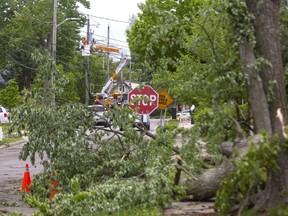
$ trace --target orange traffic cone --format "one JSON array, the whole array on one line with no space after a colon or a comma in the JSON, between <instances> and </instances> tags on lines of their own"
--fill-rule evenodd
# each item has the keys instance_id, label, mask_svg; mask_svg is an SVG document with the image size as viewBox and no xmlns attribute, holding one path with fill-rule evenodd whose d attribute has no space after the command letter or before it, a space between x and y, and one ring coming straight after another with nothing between
<instances>
[{"instance_id":1,"label":"orange traffic cone","mask_svg":"<svg viewBox=\"0 0 288 216\"><path fill-rule=\"evenodd\" d=\"M31 192L30 191L30 187L29 189L31 182L31 181L29 169L29 165L27 163L25 167L26 168L26 172L25 170L22 183L22 186L21 191Z\"/></svg>"},{"instance_id":2,"label":"orange traffic cone","mask_svg":"<svg viewBox=\"0 0 288 216\"><path fill-rule=\"evenodd\" d=\"M58 192L57 188L56 190L58 183L58 181L54 179L55 180L51 180L50 185L51 183L51 188L52 188L49 198L51 201L54 197ZM55 175L54 171L52 174L52 177L56 176Z\"/></svg>"}]
</instances>

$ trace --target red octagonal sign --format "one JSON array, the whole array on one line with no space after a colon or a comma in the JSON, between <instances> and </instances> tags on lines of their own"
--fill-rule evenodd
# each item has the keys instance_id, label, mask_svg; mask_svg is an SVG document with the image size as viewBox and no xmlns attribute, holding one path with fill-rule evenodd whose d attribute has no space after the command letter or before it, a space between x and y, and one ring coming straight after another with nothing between
<instances>
[{"instance_id":1,"label":"red octagonal sign","mask_svg":"<svg viewBox=\"0 0 288 216\"><path fill-rule=\"evenodd\" d=\"M130 91L128 95L128 102L130 102L137 97L143 99L138 102L132 103L130 106L131 109L137 109L138 107L138 113L141 114L151 114L158 106L158 98L159 98L158 94L151 86L147 85L146 85L141 89L142 88L138 89L137 87Z\"/></svg>"}]
</instances>

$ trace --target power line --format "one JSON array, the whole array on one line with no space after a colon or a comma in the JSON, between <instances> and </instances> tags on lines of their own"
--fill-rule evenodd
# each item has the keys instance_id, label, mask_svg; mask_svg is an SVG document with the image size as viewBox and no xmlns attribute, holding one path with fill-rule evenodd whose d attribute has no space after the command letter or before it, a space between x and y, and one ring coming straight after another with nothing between
<instances>
[{"instance_id":1,"label":"power line","mask_svg":"<svg viewBox=\"0 0 288 216\"><path fill-rule=\"evenodd\" d=\"M9 55L9 54L2 50L0 50L2 53L3 53L9 58L17 64L27 69L34 70L35 71L39 71L39 69L37 68L32 68L28 66L21 63Z\"/></svg>"},{"instance_id":2,"label":"power line","mask_svg":"<svg viewBox=\"0 0 288 216\"><path fill-rule=\"evenodd\" d=\"M126 41L120 40L114 38L110 38L110 40L111 40L123 43L128 43ZM93 33L93 36L96 36L102 38L107 39L107 36L100 35L96 34ZM82 30L79 31L82 33L86 33L86 31Z\"/></svg>"},{"instance_id":3,"label":"power line","mask_svg":"<svg viewBox=\"0 0 288 216\"><path fill-rule=\"evenodd\" d=\"M91 17L97 18L100 19L107 20L115 22L123 23L127 24L130 24L130 22L126 21L119 20L103 17L101 17L93 15L88 15Z\"/></svg>"}]
</instances>

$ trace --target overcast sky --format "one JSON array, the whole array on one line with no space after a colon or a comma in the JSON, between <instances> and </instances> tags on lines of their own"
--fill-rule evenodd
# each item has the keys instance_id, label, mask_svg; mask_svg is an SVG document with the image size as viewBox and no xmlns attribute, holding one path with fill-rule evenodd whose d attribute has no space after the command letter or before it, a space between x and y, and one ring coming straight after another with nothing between
<instances>
[{"instance_id":1,"label":"overcast sky","mask_svg":"<svg viewBox=\"0 0 288 216\"><path fill-rule=\"evenodd\" d=\"M128 22L130 17L134 14L141 12L136 4L143 2L144 4L145 0L90 0L91 8L90 10L85 10L82 8L80 8L80 12L91 15L90 20L91 30L94 31L94 38L101 43L107 44L108 30L108 24L110 27L110 41L109 39L110 44L115 46L119 48L128 49L126 41L125 30L128 28L129 24L124 22ZM81 30L81 35L86 35L87 26Z\"/></svg>"}]
</instances>

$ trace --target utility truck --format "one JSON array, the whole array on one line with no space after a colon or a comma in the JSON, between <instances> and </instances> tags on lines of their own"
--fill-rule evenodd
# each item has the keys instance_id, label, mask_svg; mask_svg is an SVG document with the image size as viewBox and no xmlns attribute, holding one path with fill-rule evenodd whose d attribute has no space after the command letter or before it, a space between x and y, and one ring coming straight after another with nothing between
<instances>
[{"instance_id":1,"label":"utility truck","mask_svg":"<svg viewBox=\"0 0 288 216\"><path fill-rule=\"evenodd\" d=\"M122 103L126 101L127 103L127 96L128 92L132 89L128 86L124 86L118 87L118 83L117 79L121 73L123 69L128 63L130 61L129 57L122 52L121 53L121 49L116 48L112 47L108 47L103 45L96 45L92 46L92 51L114 52L122 54L121 55L121 59L115 71L112 75L111 77L102 88L101 92L96 93L95 103L98 104L102 104L108 108L110 108L118 104L120 107ZM116 86L117 84L117 90L115 91L114 87Z\"/></svg>"}]
</instances>

